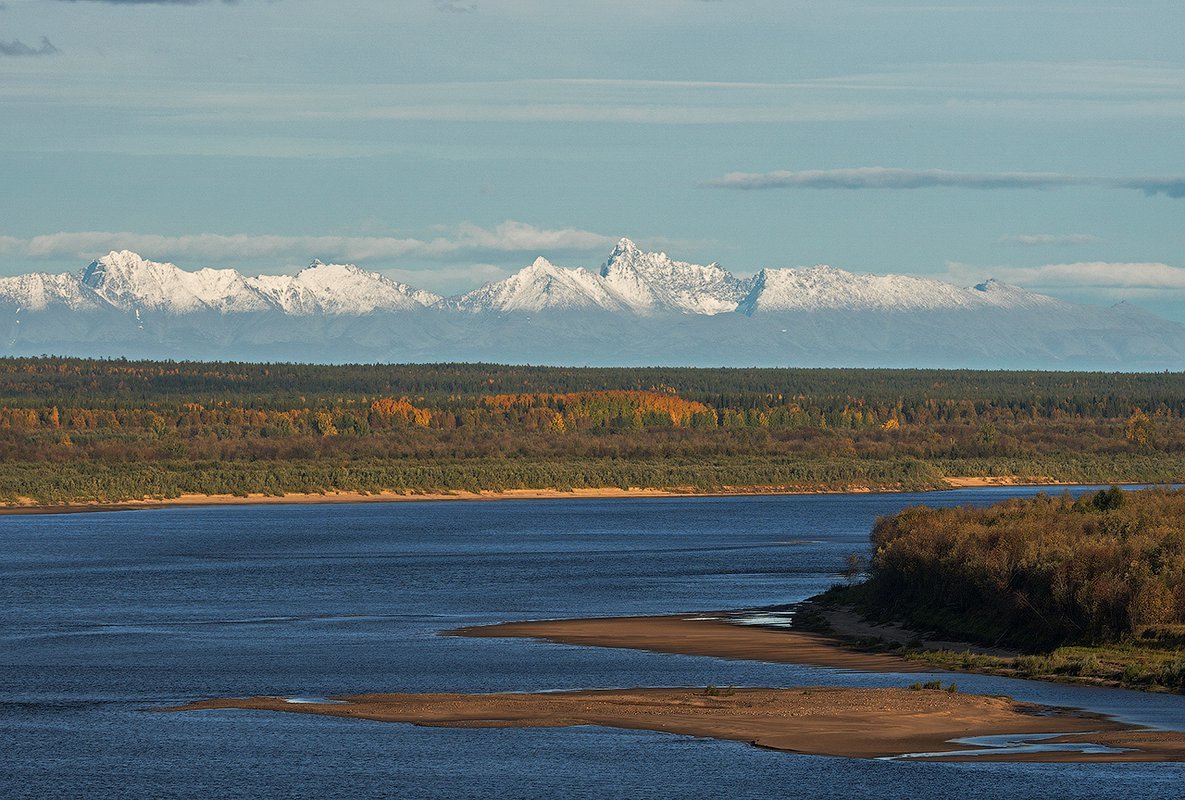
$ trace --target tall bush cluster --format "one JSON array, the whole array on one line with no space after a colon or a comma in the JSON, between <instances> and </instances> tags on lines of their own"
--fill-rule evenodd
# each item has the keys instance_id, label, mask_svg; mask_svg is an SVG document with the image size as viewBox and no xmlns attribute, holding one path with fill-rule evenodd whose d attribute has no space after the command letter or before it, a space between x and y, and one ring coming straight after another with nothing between
<instances>
[{"instance_id":1,"label":"tall bush cluster","mask_svg":"<svg viewBox=\"0 0 1185 800\"><path fill-rule=\"evenodd\" d=\"M1067 495L1012 500L987 508L912 508L878 521L872 535L874 553L866 591L874 601L902 616L955 633L1017 644L1099 643L1185 625L1185 491L1153 490L1127 492L1112 488L1074 500Z\"/></svg>"}]
</instances>

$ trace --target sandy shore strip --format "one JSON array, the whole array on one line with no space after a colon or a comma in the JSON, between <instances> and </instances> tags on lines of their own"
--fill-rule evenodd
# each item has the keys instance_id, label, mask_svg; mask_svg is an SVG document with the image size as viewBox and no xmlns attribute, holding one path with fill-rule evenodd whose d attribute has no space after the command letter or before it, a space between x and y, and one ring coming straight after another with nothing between
<instances>
[{"instance_id":1,"label":"sandy shore strip","mask_svg":"<svg viewBox=\"0 0 1185 800\"><path fill-rule=\"evenodd\" d=\"M0 515L79 513L185 507L217 506L416 502L457 500L470 501L692 497L775 496L824 494L898 493L924 491L883 487L851 486L840 488L770 486L771 487L727 487L718 491L699 491L691 487L665 489L605 487L601 488L549 489L510 489L499 491L455 491L421 492L412 491L346 492L229 495L185 494L172 498L148 498L136 500L42 503L26 498L14 503L0 504ZM1010 476L990 477L949 477L944 479L949 489L1001 486L1049 486L1070 485L1054 481L1037 481Z\"/></svg>"},{"instance_id":2,"label":"sandy shore strip","mask_svg":"<svg viewBox=\"0 0 1185 800\"><path fill-rule=\"evenodd\" d=\"M30 500L8 505L0 505L0 515L74 513L184 507L266 505L344 504L444 501L456 500L473 501L670 497L682 497L696 494L690 491L646 489L609 488L561 490L549 489L511 489L500 491L402 492L386 491L369 493L349 492L229 495L182 494L174 498L159 498L106 502L84 502L57 504L40 504Z\"/></svg>"},{"instance_id":3,"label":"sandy shore strip","mask_svg":"<svg viewBox=\"0 0 1185 800\"><path fill-rule=\"evenodd\" d=\"M727 612L715 614L577 619L518 622L454 629L445 634L472 637L501 637L532 638L562 644L633 649L677 654L812 665L867 672L910 673L935 672L935 667L888 654L861 652L840 647L832 639L812 633L757 626L741 625L726 621Z\"/></svg>"},{"instance_id":4,"label":"sandy shore strip","mask_svg":"<svg viewBox=\"0 0 1185 800\"><path fill-rule=\"evenodd\" d=\"M710 695L704 689L658 688L500 694L377 694L335 697L333 703L292 702L278 697L208 700L161 711L236 709L312 714L441 727L562 727L585 725L647 730L746 742L771 749L804 754L868 758L974 749L950 740L976 736L1073 733L1078 735L1047 740L1045 744L1077 740L1125 750L1118 752L1045 751L1036 753L1013 753L983 749L980 754L945 757L959 760L1122 761L1177 761L1185 759L1185 733L1146 731L1068 709L1052 709L1001 698L929 690L808 687L804 688L724 690L725 695Z\"/></svg>"},{"instance_id":5,"label":"sandy shore strip","mask_svg":"<svg viewBox=\"0 0 1185 800\"><path fill-rule=\"evenodd\" d=\"M1001 486L1006 487L1079 485L1063 481L1058 481L1047 477L1037 478L1025 478L1007 475L999 476L949 476L944 479L951 488L980 488Z\"/></svg>"}]
</instances>

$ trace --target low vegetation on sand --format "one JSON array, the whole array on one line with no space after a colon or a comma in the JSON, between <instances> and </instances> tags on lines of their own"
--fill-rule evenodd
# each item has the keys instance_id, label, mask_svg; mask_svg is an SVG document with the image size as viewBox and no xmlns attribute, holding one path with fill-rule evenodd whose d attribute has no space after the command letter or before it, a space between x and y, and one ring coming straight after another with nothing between
<instances>
[{"instance_id":1,"label":"low vegetation on sand","mask_svg":"<svg viewBox=\"0 0 1185 800\"><path fill-rule=\"evenodd\" d=\"M113 502L194 494L498 491L507 489L636 488L694 491L924 490L947 487L947 476L1006 476L1022 482L1169 483L1185 479L1185 374L1131 374L817 369L555 368L466 364L406 365L322 365L159 362L52 358L0 359L0 503Z\"/></svg>"},{"instance_id":2,"label":"low vegetation on sand","mask_svg":"<svg viewBox=\"0 0 1185 800\"><path fill-rule=\"evenodd\" d=\"M1007 501L988 508L912 508L878 521L872 535L873 550L866 582L832 589L817 601L852 605L873 620L896 621L938 637L1018 650L1024 655L1008 657L899 645L908 655L951 668L1185 691L1185 490L1150 489L1131 493L1114 488L1074 499L1067 495Z\"/></svg>"}]
</instances>

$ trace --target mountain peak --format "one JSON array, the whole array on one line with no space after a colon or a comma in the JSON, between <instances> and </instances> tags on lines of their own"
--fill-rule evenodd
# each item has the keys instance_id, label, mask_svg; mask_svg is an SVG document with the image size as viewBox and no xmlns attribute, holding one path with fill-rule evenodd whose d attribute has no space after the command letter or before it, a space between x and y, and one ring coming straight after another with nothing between
<instances>
[{"instance_id":1,"label":"mountain peak","mask_svg":"<svg viewBox=\"0 0 1185 800\"><path fill-rule=\"evenodd\" d=\"M248 284L270 303L286 313L305 316L320 313L332 315L365 315L380 311L401 311L412 310L439 303L442 298L391 280L378 273L370 272L352 264L325 263L315 259L309 266L299 271L295 276L283 275L262 275L248 280Z\"/></svg>"},{"instance_id":2,"label":"mountain peak","mask_svg":"<svg viewBox=\"0 0 1185 800\"><path fill-rule=\"evenodd\" d=\"M827 265L815 265L810 267L764 268L754 280L752 291L739 305L738 310L751 315L756 312L835 309L841 310L913 311L965 307L977 302L967 291L941 281L901 275L856 274Z\"/></svg>"},{"instance_id":3,"label":"mountain peak","mask_svg":"<svg viewBox=\"0 0 1185 800\"><path fill-rule=\"evenodd\" d=\"M640 254L641 252L635 242L628 238L623 237L618 242L612 253L613 256L625 254Z\"/></svg>"},{"instance_id":4,"label":"mountain peak","mask_svg":"<svg viewBox=\"0 0 1185 800\"><path fill-rule=\"evenodd\" d=\"M154 262L128 250L113 251L91 263L82 274L80 282L113 306L127 310L150 310L171 313L188 313L206 310L223 312L263 310L269 305L248 285L244 276L236 270L206 268L192 272L184 270L171 263Z\"/></svg>"},{"instance_id":5,"label":"mountain peak","mask_svg":"<svg viewBox=\"0 0 1185 800\"><path fill-rule=\"evenodd\" d=\"M364 275L369 273L352 264L327 263L315 258L308 267L301 270L298 275L315 278L322 275L325 280L331 280L336 276L342 277L355 274Z\"/></svg>"},{"instance_id":6,"label":"mountain peak","mask_svg":"<svg viewBox=\"0 0 1185 800\"><path fill-rule=\"evenodd\" d=\"M995 278L990 278L972 287L970 292L986 303L1003 307L1021 308L1064 306L1063 302L1049 296L1030 291L1018 286L1010 284Z\"/></svg>"},{"instance_id":7,"label":"mountain peak","mask_svg":"<svg viewBox=\"0 0 1185 800\"><path fill-rule=\"evenodd\" d=\"M259 312L277 310L290 314L364 315L378 311L412 310L437 303L442 298L392 281L376 273L367 272L354 265L327 264L316 258L296 275L265 275L247 278L236 270L206 268L191 272L171 264L148 261L129 251L114 251L91 263L82 273L80 283L113 306L126 310L155 310L181 314L202 311L229 312Z\"/></svg>"},{"instance_id":8,"label":"mountain peak","mask_svg":"<svg viewBox=\"0 0 1185 800\"><path fill-rule=\"evenodd\" d=\"M642 252L630 239L622 239L603 264L599 274L611 290L620 296L626 305L638 311L669 311L712 315L735 310L737 303L748 292L749 282L738 279L715 264L705 266L675 261L664 252Z\"/></svg>"},{"instance_id":9,"label":"mountain peak","mask_svg":"<svg viewBox=\"0 0 1185 800\"><path fill-rule=\"evenodd\" d=\"M606 310L619 311L629 307L606 286L603 277L582 268L567 268L557 266L540 256L530 265L502 280L489 283L456 299L454 307L473 312L534 312L557 309Z\"/></svg>"},{"instance_id":10,"label":"mountain peak","mask_svg":"<svg viewBox=\"0 0 1185 800\"><path fill-rule=\"evenodd\" d=\"M295 359L319 351L336 361L354 359L366 352L385 359L551 361L555 363L708 363L737 366L841 363L883 366L899 365L1038 364L1045 369L1083 359L1125 367L1179 365L1185 351L1185 327L1123 303L1109 309L1073 305L994 279L963 287L930 277L852 272L824 265L763 269L753 278L739 278L718 266L680 262L622 239L599 271L558 266L541 256L509 277L447 301L359 267L315 261L296 273L247 276L228 268L185 269L148 260L129 250L112 250L78 273L0 277L0 320L9 339L8 352L136 352L164 352L173 357L255 353L254 346ZM462 312L497 314L484 322Z\"/></svg>"},{"instance_id":11,"label":"mountain peak","mask_svg":"<svg viewBox=\"0 0 1185 800\"><path fill-rule=\"evenodd\" d=\"M98 262L109 265L130 266L136 266L149 262L138 254L125 248L124 250L113 250L98 259Z\"/></svg>"},{"instance_id":12,"label":"mountain peak","mask_svg":"<svg viewBox=\"0 0 1185 800\"><path fill-rule=\"evenodd\" d=\"M91 288L97 288L104 283L110 274L119 273L129 273L141 270L150 263L134 252L127 250L112 250L107 254L91 262L83 271L80 279L83 284Z\"/></svg>"}]
</instances>

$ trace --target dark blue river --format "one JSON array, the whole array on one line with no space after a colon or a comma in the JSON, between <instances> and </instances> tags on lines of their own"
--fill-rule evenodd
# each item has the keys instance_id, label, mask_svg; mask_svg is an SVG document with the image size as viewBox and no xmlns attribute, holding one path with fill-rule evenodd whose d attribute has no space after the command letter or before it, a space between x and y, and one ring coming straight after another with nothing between
<instances>
[{"instance_id":1,"label":"dark blue river","mask_svg":"<svg viewBox=\"0 0 1185 800\"><path fill-rule=\"evenodd\" d=\"M847 674L827 669L546 644L531 641L442 637L438 632L458 626L547 617L667 613L761 606L798 601L833 583L847 553L865 549L874 518L912 504L988 503L1032 489L976 489L932 494L428 503L204 508L0 518L0 798L414 798L523 797L736 798L1179 798L1185 795L1185 765L1053 765L886 762L799 756L677 735L594 728L468 731L239 710L152 715L144 710L205 697L259 695L318 696L376 691L495 691L647 686L906 685L920 676ZM958 675L960 688L1101 710L1150 725L1185 726L1185 698Z\"/></svg>"}]
</instances>

